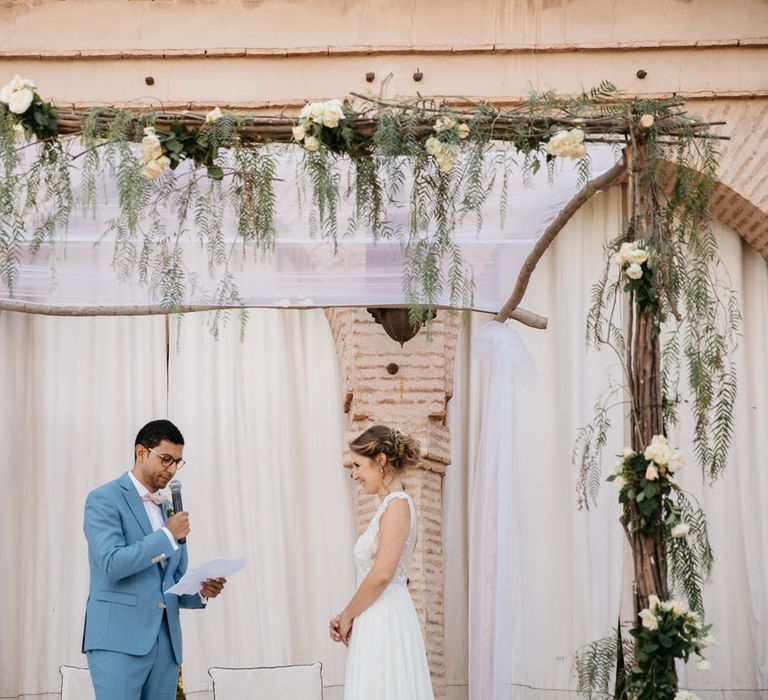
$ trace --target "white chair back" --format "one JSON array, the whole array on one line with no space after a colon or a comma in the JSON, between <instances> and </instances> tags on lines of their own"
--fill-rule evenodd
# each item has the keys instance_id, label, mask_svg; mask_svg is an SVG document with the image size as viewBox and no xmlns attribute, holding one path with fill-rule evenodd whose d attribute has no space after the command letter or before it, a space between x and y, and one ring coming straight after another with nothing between
<instances>
[{"instance_id":1,"label":"white chair back","mask_svg":"<svg viewBox=\"0 0 768 700\"><path fill-rule=\"evenodd\" d=\"M88 668L81 668L62 665L59 670L62 678L61 691L61 700L95 700L95 694Z\"/></svg>"},{"instance_id":2,"label":"white chair back","mask_svg":"<svg viewBox=\"0 0 768 700\"><path fill-rule=\"evenodd\" d=\"M210 668L208 672L213 681L214 700L322 700L323 695L322 682L322 664L318 662L312 664L274 667L236 668L224 668L218 667Z\"/></svg>"}]
</instances>

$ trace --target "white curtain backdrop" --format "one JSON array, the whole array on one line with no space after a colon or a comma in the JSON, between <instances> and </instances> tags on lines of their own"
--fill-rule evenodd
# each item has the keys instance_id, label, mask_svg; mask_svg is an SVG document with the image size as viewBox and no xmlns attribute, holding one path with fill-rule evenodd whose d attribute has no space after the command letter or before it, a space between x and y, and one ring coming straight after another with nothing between
<instances>
[{"instance_id":1,"label":"white curtain backdrop","mask_svg":"<svg viewBox=\"0 0 768 700\"><path fill-rule=\"evenodd\" d=\"M234 321L217 343L209 336L203 317L185 317L179 332L171 321L169 346L162 318L47 318L0 313L0 569L6 586L0 599L0 698L57 698L59 664L86 665L80 647L87 582L86 548L81 526L85 493L129 468L134 433L147 418L167 415L183 428L189 465L179 474L192 520L190 547L193 562L217 555L247 554L250 562L209 610L182 612L186 650L185 675L191 698L210 699L207 667L323 661L326 700L340 700L344 652L327 640L326 622L352 591L353 502L340 460L344 424L335 350L322 312L252 311L243 344ZM506 684L502 698L545 700L574 697L570 658L576 647L606 634L616 622L622 575L622 539L614 488L603 483L597 509L578 512L570 456L577 429L591 417L591 405L615 366L610 357L587 352L582 339L589 287L597 275L599 243L618 228L618 193L607 192L579 213L542 261L533 278L525 305L551 318L548 332L517 328L536 365L534 389L519 397L516 456L497 480L479 464L481 429L487 414L482 370L471 337L490 317L477 313L462 331L456 366L455 396L448 406L454 458L444 481L446 644L449 700L468 698L468 631L480 618L469 580L469 531L484 522L473 504L485 486L503 488L509 529L497 532L497 549L506 547L509 563L494 570L501 616L496 625L509 635L496 644L495 668ZM700 496L710 520L716 559L713 581L704 594L708 615L721 642L711 649L712 672L687 672L683 679L705 700L759 700L768 694L768 529L766 525L768 425L768 266L731 231L718 226L723 255L741 296L745 319L738 357L740 380L734 444L727 473L713 488L703 485L692 459L682 475L685 485ZM686 450L689 425L671 438ZM619 419L608 444L623 446ZM609 448L604 464L614 462Z\"/></svg>"},{"instance_id":2,"label":"white curtain backdrop","mask_svg":"<svg viewBox=\"0 0 768 700\"><path fill-rule=\"evenodd\" d=\"M85 497L92 488L115 477L132 466L133 439L139 427L149 418L166 414L165 330L163 318L106 318L84 319L39 317L5 313L0 314L0 485L0 572L5 586L0 598L0 698L32 697L53 698L60 688L58 668L61 664L85 666L85 658L80 652L88 584L87 550L82 528Z\"/></svg>"},{"instance_id":3,"label":"white curtain backdrop","mask_svg":"<svg viewBox=\"0 0 768 700\"><path fill-rule=\"evenodd\" d=\"M168 415L185 434L187 466L180 472L185 506L191 513L190 564L218 555L247 555L248 568L231 579L227 592L206 611L183 611L186 687L192 698L211 698L208 667L272 665L322 661L326 700L340 700L345 650L328 639L327 624L355 589L352 550L355 533L350 482L341 464L343 432L339 376L334 346L323 311L290 312L265 310L252 312L242 344L237 322L228 325L218 343L207 331L205 315L185 316L178 345L174 323L167 349L164 318L96 319L47 318L0 313L0 443L3 447L0 498L0 566L6 586L0 601L0 698L57 698L59 664L86 666L80 647L88 582L87 551L82 529L83 505L88 491L130 469L134 435L146 420Z\"/></svg>"},{"instance_id":4,"label":"white curtain backdrop","mask_svg":"<svg viewBox=\"0 0 768 700\"><path fill-rule=\"evenodd\" d=\"M343 439L346 427L335 346L323 311L260 310L252 314L241 343L237 322L229 325L218 343L212 339L203 313L185 317L179 332L173 326L170 363L169 413L186 432L188 466L179 475L192 522L189 545L194 561L219 556L247 555L247 569L233 577L223 598L213 601L206 613L183 615L186 687L195 692L210 687L206 669L213 666L241 667L322 662L326 699L340 699L344 676L345 649L327 636L328 621L342 609L354 591L355 576L352 556L355 534L351 480L342 465Z\"/></svg>"}]
</instances>

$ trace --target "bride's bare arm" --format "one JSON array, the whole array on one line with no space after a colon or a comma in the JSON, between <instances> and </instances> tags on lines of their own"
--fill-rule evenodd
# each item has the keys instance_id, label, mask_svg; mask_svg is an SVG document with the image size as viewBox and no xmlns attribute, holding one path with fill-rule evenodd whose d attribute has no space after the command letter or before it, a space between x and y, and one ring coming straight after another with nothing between
<instances>
[{"instance_id":1,"label":"bride's bare arm","mask_svg":"<svg viewBox=\"0 0 768 700\"><path fill-rule=\"evenodd\" d=\"M343 641L347 641L352 621L375 602L394 576L410 529L410 508L406 499L396 498L391 501L382 515L379 528L379 543L373 566L342 613L339 617L339 632Z\"/></svg>"}]
</instances>

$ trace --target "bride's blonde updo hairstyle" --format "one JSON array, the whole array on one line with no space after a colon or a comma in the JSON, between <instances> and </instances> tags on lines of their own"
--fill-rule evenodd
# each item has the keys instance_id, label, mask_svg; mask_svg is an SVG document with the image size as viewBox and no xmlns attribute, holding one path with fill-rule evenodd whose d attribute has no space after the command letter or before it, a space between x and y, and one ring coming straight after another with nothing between
<instances>
[{"instance_id":1,"label":"bride's blonde updo hairstyle","mask_svg":"<svg viewBox=\"0 0 768 700\"><path fill-rule=\"evenodd\" d=\"M417 441L396 429L392 429L383 425L374 425L366 430L355 439L349 443L349 448L355 453L372 459L382 452L387 459L386 469L396 472L417 464L420 457L420 448Z\"/></svg>"}]
</instances>

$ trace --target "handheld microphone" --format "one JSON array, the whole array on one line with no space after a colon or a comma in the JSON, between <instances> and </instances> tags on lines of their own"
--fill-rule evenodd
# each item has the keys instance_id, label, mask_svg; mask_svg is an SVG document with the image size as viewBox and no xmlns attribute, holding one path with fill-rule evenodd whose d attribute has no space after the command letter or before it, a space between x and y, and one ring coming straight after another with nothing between
<instances>
[{"instance_id":1,"label":"handheld microphone","mask_svg":"<svg viewBox=\"0 0 768 700\"><path fill-rule=\"evenodd\" d=\"M175 514L183 511L181 489L182 485L180 481L176 480L173 480L168 484L171 491L172 503ZM186 544L186 536L178 540L178 544Z\"/></svg>"}]
</instances>

